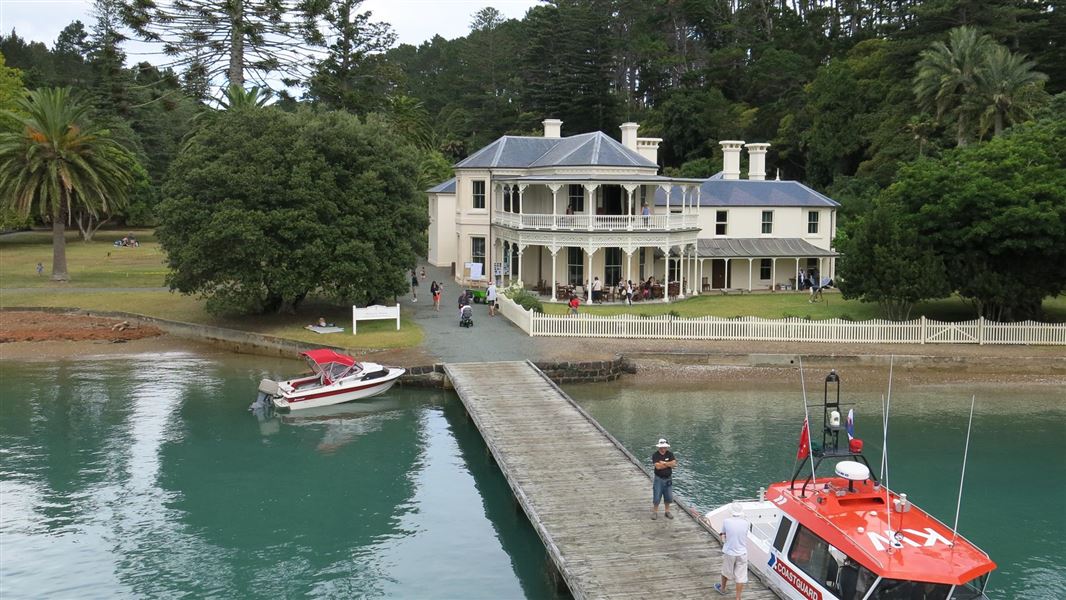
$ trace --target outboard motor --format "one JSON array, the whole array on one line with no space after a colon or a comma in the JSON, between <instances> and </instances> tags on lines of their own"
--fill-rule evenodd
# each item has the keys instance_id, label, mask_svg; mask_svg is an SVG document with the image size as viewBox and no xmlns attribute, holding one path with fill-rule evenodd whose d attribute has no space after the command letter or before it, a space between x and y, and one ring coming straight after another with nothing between
<instances>
[{"instance_id":1,"label":"outboard motor","mask_svg":"<svg viewBox=\"0 0 1066 600\"><path fill-rule=\"evenodd\" d=\"M269 411L273 408L272 398L280 395L280 391L277 382L264 378L260 382L256 399L247 409L260 417L268 416Z\"/></svg>"}]
</instances>

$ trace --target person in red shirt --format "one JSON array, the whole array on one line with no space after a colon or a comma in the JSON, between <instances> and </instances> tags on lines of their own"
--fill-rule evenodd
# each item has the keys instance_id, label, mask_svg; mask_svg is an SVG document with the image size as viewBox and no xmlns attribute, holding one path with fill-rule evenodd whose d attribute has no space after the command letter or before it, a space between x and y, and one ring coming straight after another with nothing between
<instances>
[{"instance_id":1,"label":"person in red shirt","mask_svg":"<svg viewBox=\"0 0 1066 600\"><path fill-rule=\"evenodd\" d=\"M580 302L576 295L571 295L568 305L570 309L570 315L578 315L578 307L580 304Z\"/></svg>"}]
</instances>

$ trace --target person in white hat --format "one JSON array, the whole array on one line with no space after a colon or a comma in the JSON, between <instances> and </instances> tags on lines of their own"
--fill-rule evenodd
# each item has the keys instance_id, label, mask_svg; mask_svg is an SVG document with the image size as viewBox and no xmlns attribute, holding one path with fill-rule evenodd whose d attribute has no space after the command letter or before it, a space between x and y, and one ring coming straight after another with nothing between
<instances>
[{"instance_id":1,"label":"person in white hat","mask_svg":"<svg viewBox=\"0 0 1066 600\"><path fill-rule=\"evenodd\" d=\"M664 516L668 519L674 519L669 507L672 500L672 468L676 467L677 463L673 453L669 450L670 446L666 439L660 438L657 444L657 450L652 454L651 461L654 467L653 486L653 504L651 518L657 520L660 498L664 503L665 511Z\"/></svg>"},{"instance_id":2,"label":"person in white hat","mask_svg":"<svg viewBox=\"0 0 1066 600\"><path fill-rule=\"evenodd\" d=\"M733 579L735 583L735 594L736 600L740 600L743 587L748 582L747 535L752 525L744 518L743 508L740 503L733 503L731 507L731 516L725 519L722 526L722 536L725 541L723 548L721 582L714 585L714 589L725 596L728 579Z\"/></svg>"}]
</instances>

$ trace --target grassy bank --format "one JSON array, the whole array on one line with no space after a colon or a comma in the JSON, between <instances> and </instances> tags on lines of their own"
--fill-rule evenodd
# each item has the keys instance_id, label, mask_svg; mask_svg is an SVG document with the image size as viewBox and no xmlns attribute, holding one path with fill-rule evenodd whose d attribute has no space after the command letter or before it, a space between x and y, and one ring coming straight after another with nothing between
<instances>
[{"instance_id":1,"label":"grassy bank","mask_svg":"<svg viewBox=\"0 0 1066 600\"><path fill-rule=\"evenodd\" d=\"M853 300L845 300L837 293L827 293L821 302L809 303L807 293L784 293L768 294L737 294L723 295L712 293L665 304L660 301L637 303L632 306L616 305L581 305L580 312L601 315L631 314L653 316L674 312L682 317L715 316L725 317L750 316L769 318L796 317L814 319L845 318L855 320L875 319L880 317L877 305ZM957 297L919 303L912 313L912 319L924 315L928 318L944 321L961 321L977 318L972 305ZM1066 296L1045 299L1044 308L1047 320L1066 321ZM552 314L567 314L567 305L545 303L545 312Z\"/></svg>"},{"instance_id":2,"label":"grassy bank","mask_svg":"<svg viewBox=\"0 0 1066 600\"><path fill-rule=\"evenodd\" d=\"M0 306L31 306L80 308L90 310L124 311L158 318L231 328L319 344L358 349L404 348L420 345L423 337L422 328L405 318L401 318L401 328L398 332L391 321L368 321L360 323L358 336L351 335L351 307L310 302L302 305L300 315L263 315L244 317L217 317L208 313L200 299L164 290L166 270L163 254L150 230L101 231L91 243L82 242L76 232L68 233L67 257L71 281L66 283L49 281L52 256L50 232L34 231L0 236ZM320 317L345 328L346 334L317 334L303 328ZM142 245L136 248L114 247L113 242L131 232ZM44 276L37 276L34 267L39 261L45 266Z\"/></svg>"}]
</instances>

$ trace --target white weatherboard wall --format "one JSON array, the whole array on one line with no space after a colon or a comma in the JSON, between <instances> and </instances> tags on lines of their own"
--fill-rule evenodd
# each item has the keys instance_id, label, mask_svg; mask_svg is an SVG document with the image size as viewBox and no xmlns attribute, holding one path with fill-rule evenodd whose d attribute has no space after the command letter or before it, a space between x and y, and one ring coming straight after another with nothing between
<instances>
[{"instance_id":1,"label":"white weatherboard wall","mask_svg":"<svg viewBox=\"0 0 1066 600\"><path fill-rule=\"evenodd\" d=\"M963 322L941 322L922 318L901 322L884 320L852 321L838 319L810 320L797 318L769 319L754 317L723 318L713 317L678 318L667 315L648 317L632 315L601 316L588 314L570 315L548 315L524 310L512 301L504 314L531 336L758 341L794 341L834 343L885 343L925 344L929 343L1043 345L1066 345L1066 323L1053 324L1028 321L1013 323L1000 323L979 319Z\"/></svg>"}]
</instances>

